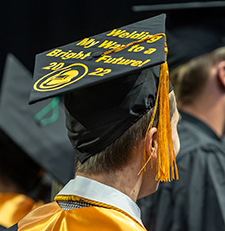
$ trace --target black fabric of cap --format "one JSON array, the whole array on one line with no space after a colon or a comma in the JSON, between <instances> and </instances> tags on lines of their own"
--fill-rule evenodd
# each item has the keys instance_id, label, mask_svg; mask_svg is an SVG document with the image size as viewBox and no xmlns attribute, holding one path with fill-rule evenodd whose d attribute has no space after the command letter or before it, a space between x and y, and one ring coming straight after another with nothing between
<instances>
[{"instance_id":1,"label":"black fabric of cap","mask_svg":"<svg viewBox=\"0 0 225 231\"><path fill-rule=\"evenodd\" d=\"M169 69L171 70L182 64L183 64L196 57L214 50L225 45L225 32L223 26L225 23L224 8L216 8L204 9L198 8L200 9L184 10L174 10L169 13L168 22L168 29L167 33L169 53L168 54L168 61Z\"/></svg>"},{"instance_id":2,"label":"black fabric of cap","mask_svg":"<svg viewBox=\"0 0 225 231\"><path fill-rule=\"evenodd\" d=\"M73 145L79 152L78 157L81 162L82 163L91 156L97 153L109 145L121 135L133 124L145 114L150 109L155 106L154 105L157 93L159 69L160 68L156 67L154 68L150 68L139 73L133 74L101 84L70 93L65 96L65 105L67 109L67 127L69 131L69 136ZM83 99L81 103L79 103L80 99Z\"/></svg>"}]
</instances>

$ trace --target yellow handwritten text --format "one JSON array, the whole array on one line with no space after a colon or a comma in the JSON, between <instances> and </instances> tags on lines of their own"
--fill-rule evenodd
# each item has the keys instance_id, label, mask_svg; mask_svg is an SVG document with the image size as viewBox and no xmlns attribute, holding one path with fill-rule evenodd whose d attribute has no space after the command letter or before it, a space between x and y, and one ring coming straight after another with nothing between
<instances>
[{"instance_id":1,"label":"yellow handwritten text","mask_svg":"<svg viewBox=\"0 0 225 231\"><path fill-rule=\"evenodd\" d=\"M58 57L65 60L68 59L85 59L85 58L90 56L91 54L91 52L89 52L85 54L83 53L85 52L81 51L77 53L72 52L72 50L66 51L68 52L63 51L60 49L56 49L54 50L49 53L45 55L47 56Z\"/></svg>"},{"instance_id":2,"label":"yellow handwritten text","mask_svg":"<svg viewBox=\"0 0 225 231\"><path fill-rule=\"evenodd\" d=\"M95 39L92 39L86 38L84 39L75 45L79 46L83 46L85 48L89 48L97 44L98 42L99 44L99 41L95 41Z\"/></svg>"},{"instance_id":3,"label":"yellow handwritten text","mask_svg":"<svg viewBox=\"0 0 225 231\"><path fill-rule=\"evenodd\" d=\"M114 58L112 56L108 55L103 55L105 56L102 56L95 61L96 62L101 62L101 61L105 63L115 64L120 65L129 65L134 67L136 66L140 67L147 63L151 61L151 59L148 59L144 61L140 60L136 60L126 59L124 57Z\"/></svg>"},{"instance_id":4,"label":"yellow handwritten text","mask_svg":"<svg viewBox=\"0 0 225 231\"><path fill-rule=\"evenodd\" d=\"M110 69L96 68L94 72L89 73L88 75L103 76L106 74L110 73L112 70Z\"/></svg>"},{"instance_id":5,"label":"yellow handwritten text","mask_svg":"<svg viewBox=\"0 0 225 231\"><path fill-rule=\"evenodd\" d=\"M107 34L106 36L111 36L115 37L124 38L137 39L139 40L149 38L151 39L147 40L148 43L152 43L160 39L163 36L159 36L152 38L151 37L152 35L148 33L150 32L145 32L137 33L137 31L134 31L130 33L125 30L120 30L114 29L114 30Z\"/></svg>"},{"instance_id":6,"label":"yellow handwritten text","mask_svg":"<svg viewBox=\"0 0 225 231\"><path fill-rule=\"evenodd\" d=\"M101 47L100 48L102 47L106 49L108 48L109 49L115 49L121 47L122 45L117 43L117 42L105 40L104 42L97 47Z\"/></svg>"}]
</instances>

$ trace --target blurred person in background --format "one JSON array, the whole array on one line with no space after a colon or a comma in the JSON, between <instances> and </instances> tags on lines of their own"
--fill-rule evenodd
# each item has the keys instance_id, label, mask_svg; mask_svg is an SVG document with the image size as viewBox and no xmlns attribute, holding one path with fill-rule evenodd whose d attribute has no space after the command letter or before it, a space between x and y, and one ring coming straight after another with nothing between
<instances>
[{"instance_id":1,"label":"blurred person in background","mask_svg":"<svg viewBox=\"0 0 225 231\"><path fill-rule=\"evenodd\" d=\"M138 202L141 208L143 221L148 229L154 231L200 231L225 230L225 154L225 145L223 139L223 131L225 124L225 47L220 45L223 45L221 37L209 31L209 28L199 27L194 25L190 27L183 26L180 30L176 29L169 39L169 48L173 52L172 56L168 58L172 63L170 76L178 101L178 106L182 118L179 124L178 129L181 144L180 151L177 157L177 161L180 179L170 183L161 183L157 192L150 196L143 199Z\"/></svg>"}]
</instances>

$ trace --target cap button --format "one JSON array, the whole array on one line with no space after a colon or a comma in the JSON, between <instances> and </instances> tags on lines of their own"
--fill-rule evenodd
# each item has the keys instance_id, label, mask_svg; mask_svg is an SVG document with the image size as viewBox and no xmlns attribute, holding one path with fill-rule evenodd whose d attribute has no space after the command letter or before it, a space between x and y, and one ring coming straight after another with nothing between
<instances>
[{"instance_id":1,"label":"cap button","mask_svg":"<svg viewBox=\"0 0 225 231\"><path fill-rule=\"evenodd\" d=\"M96 58L102 55L104 53L101 51L97 51L93 53L92 52L92 57Z\"/></svg>"}]
</instances>

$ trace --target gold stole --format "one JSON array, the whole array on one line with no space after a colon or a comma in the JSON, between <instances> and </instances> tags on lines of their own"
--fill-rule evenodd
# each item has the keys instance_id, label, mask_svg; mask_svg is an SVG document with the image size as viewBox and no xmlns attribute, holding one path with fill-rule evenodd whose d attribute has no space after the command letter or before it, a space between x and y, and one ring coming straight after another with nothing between
<instances>
[{"instance_id":1,"label":"gold stole","mask_svg":"<svg viewBox=\"0 0 225 231\"><path fill-rule=\"evenodd\" d=\"M0 193L0 224L5 227L9 227L18 222L19 220L33 209L43 204L43 202L37 203L30 198L22 194L10 193Z\"/></svg>"},{"instance_id":2,"label":"gold stole","mask_svg":"<svg viewBox=\"0 0 225 231\"><path fill-rule=\"evenodd\" d=\"M126 215L118 211L101 207L85 207L76 209L68 210L63 211L56 202L52 202L34 210L31 212L18 222L18 231L27 231L25 230L34 231L51 231L55 230L60 231L64 231L68 230L75 231L98 231L102 230L107 231L117 231L115 230L126 231L128 230L133 231L145 231L147 230L138 223L138 222L128 215Z\"/></svg>"}]
</instances>

